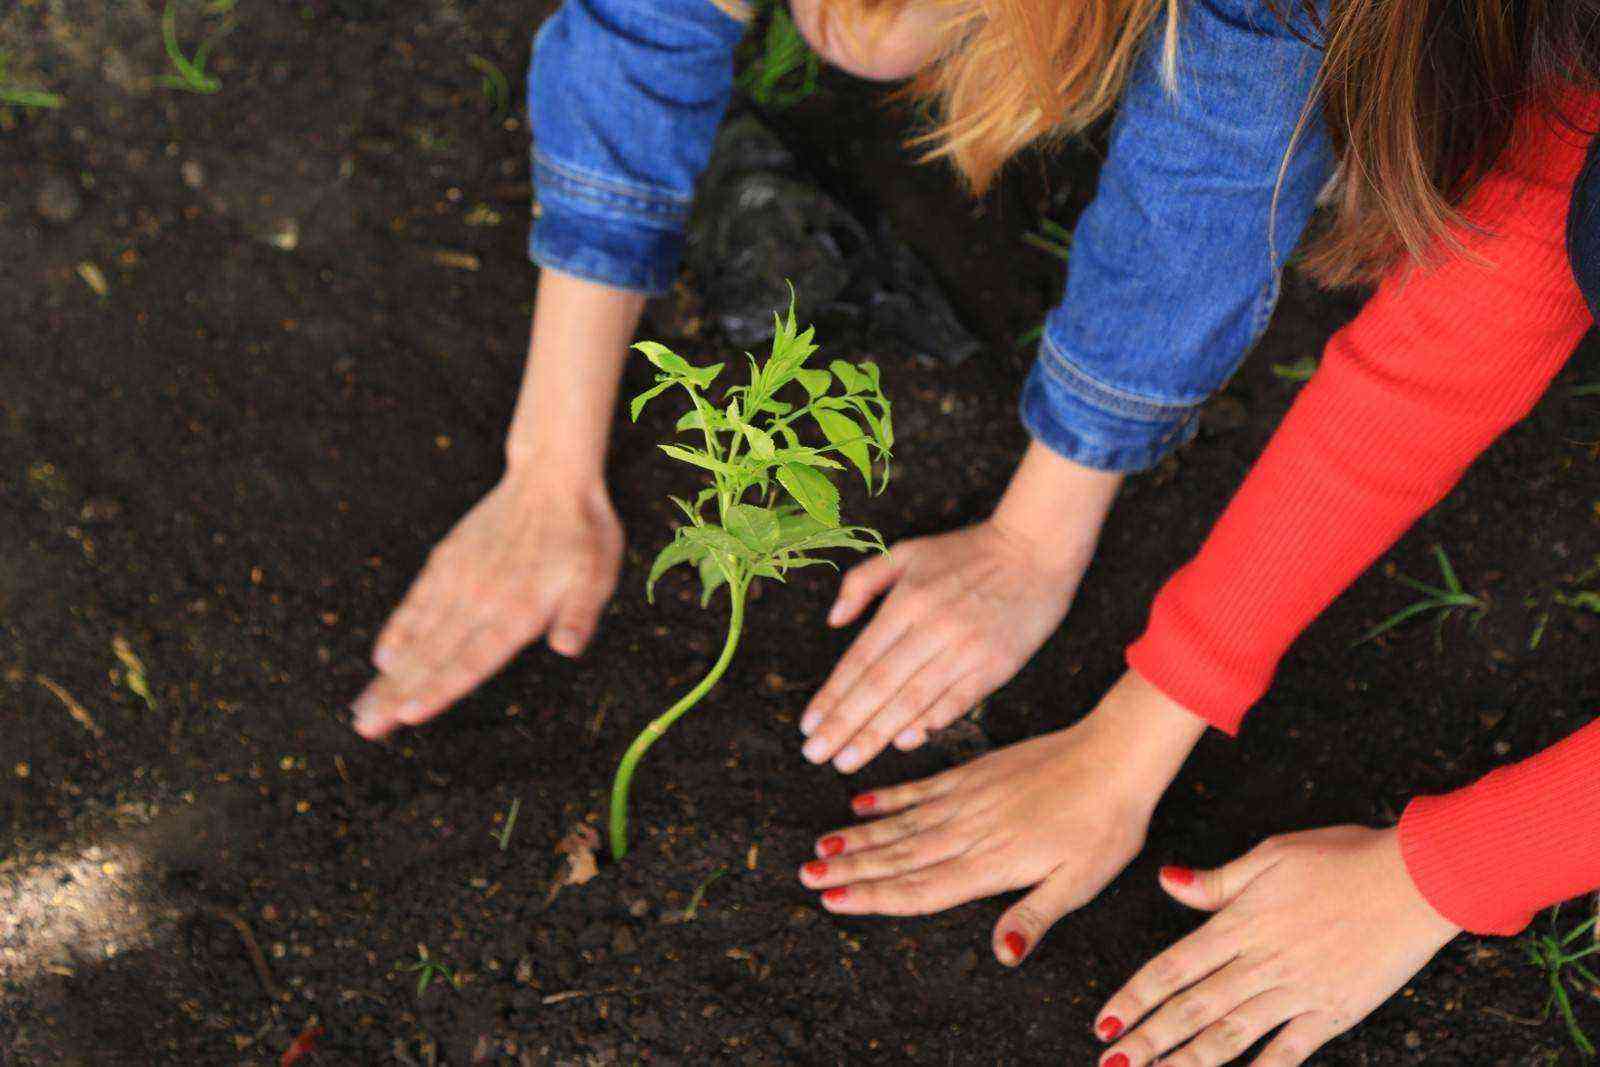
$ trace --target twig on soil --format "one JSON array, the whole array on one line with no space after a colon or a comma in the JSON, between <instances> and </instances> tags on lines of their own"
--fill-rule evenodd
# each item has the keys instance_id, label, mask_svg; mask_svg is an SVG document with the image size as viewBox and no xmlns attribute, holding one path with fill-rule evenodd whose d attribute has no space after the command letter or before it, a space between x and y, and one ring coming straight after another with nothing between
<instances>
[{"instance_id":1,"label":"twig on soil","mask_svg":"<svg viewBox=\"0 0 1600 1067\"><path fill-rule=\"evenodd\" d=\"M569 990L548 995L542 998L541 1003L546 1006L553 1005L580 998L613 994L622 992L622 987L607 987L602 989L590 990Z\"/></svg>"},{"instance_id":2,"label":"twig on soil","mask_svg":"<svg viewBox=\"0 0 1600 1067\"><path fill-rule=\"evenodd\" d=\"M286 1000L285 996L275 983L265 957L249 925L243 917L233 910L214 906L208 906L203 909L209 914L231 925L239 935L260 982L270 999L277 1001Z\"/></svg>"},{"instance_id":3,"label":"twig on soil","mask_svg":"<svg viewBox=\"0 0 1600 1067\"><path fill-rule=\"evenodd\" d=\"M503 852L507 850L511 836L514 830L520 808L520 797L513 799L506 817L502 830L492 833L499 845L499 850Z\"/></svg>"},{"instance_id":4,"label":"twig on soil","mask_svg":"<svg viewBox=\"0 0 1600 1067\"><path fill-rule=\"evenodd\" d=\"M683 914L683 921L688 922L693 920L703 902L707 891L712 884L728 873L728 869L724 867L719 867L710 874L694 891Z\"/></svg>"},{"instance_id":5,"label":"twig on soil","mask_svg":"<svg viewBox=\"0 0 1600 1067\"><path fill-rule=\"evenodd\" d=\"M98 739L104 738L104 732L88 711L60 685L42 674L35 674L36 681L54 695L65 707L71 717Z\"/></svg>"}]
</instances>

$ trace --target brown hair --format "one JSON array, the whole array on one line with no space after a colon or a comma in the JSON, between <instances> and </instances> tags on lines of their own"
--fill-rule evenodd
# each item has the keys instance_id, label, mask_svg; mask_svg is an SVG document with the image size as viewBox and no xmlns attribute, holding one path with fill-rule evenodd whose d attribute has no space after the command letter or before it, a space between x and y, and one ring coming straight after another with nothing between
<instances>
[{"instance_id":1,"label":"brown hair","mask_svg":"<svg viewBox=\"0 0 1600 1067\"><path fill-rule=\"evenodd\" d=\"M1600 0L1333 0L1326 20L1317 19L1315 0L1274 0L1280 18L1290 16L1289 4L1310 15L1315 45L1324 52L1318 90L1340 163L1333 218L1308 249L1306 268L1327 284L1373 280L1402 255L1424 258L1445 243L1461 203L1510 140L1516 114L1564 81L1590 89L1600 75ZM976 194L986 191L1003 163L1030 144L1081 131L1111 110L1148 39L1162 49L1162 68L1170 91L1178 92L1176 67L1179 0L832 0L873 20L910 2L940 4L946 11L940 57L914 78L909 93L936 106L936 125L917 141L928 148L926 158L948 158Z\"/></svg>"}]
</instances>

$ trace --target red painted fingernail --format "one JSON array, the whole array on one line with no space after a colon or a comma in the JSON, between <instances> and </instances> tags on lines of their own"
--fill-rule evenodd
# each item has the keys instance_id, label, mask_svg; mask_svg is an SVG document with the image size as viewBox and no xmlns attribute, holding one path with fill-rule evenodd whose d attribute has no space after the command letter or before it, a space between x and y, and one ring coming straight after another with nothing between
<instances>
[{"instance_id":1,"label":"red painted fingernail","mask_svg":"<svg viewBox=\"0 0 1600 1067\"><path fill-rule=\"evenodd\" d=\"M805 875L810 878L817 879L825 876L828 869L828 864L821 860L815 860L803 864L803 870Z\"/></svg>"},{"instance_id":2,"label":"red painted fingernail","mask_svg":"<svg viewBox=\"0 0 1600 1067\"><path fill-rule=\"evenodd\" d=\"M1024 956L1027 948L1026 939L1018 931L1010 931L1004 935L1003 944L1014 959L1019 960Z\"/></svg>"},{"instance_id":3,"label":"red painted fingernail","mask_svg":"<svg viewBox=\"0 0 1600 1067\"><path fill-rule=\"evenodd\" d=\"M848 888L840 886L828 889L822 893L822 899L827 902L832 903L837 903L843 900L847 896Z\"/></svg>"},{"instance_id":4,"label":"red painted fingernail","mask_svg":"<svg viewBox=\"0 0 1600 1067\"><path fill-rule=\"evenodd\" d=\"M1112 1041L1122 1033L1124 1026L1120 1019L1114 1016L1107 1016L1096 1025L1098 1033L1102 1041Z\"/></svg>"},{"instance_id":5,"label":"red painted fingernail","mask_svg":"<svg viewBox=\"0 0 1600 1067\"><path fill-rule=\"evenodd\" d=\"M877 806L877 799L874 793L869 792L858 796L852 800L851 804L854 810L858 813L866 813L871 811Z\"/></svg>"},{"instance_id":6,"label":"red painted fingernail","mask_svg":"<svg viewBox=\"0 0 1600 1067\"><path fill-rule=\"evenodd\" d=\"M1114 1054L1102 1063L1102 1067L1129 1067L1130 1062L1128 1057L1124 1054L1119 1052Z\"/></svg>"},{"instance_id":7,"label":"red painted fingernail","mask_svg":"<svg viewBox=\"0 0 1600 1067\"><path fill-rule=\"evenodd\" d=\"M824 857L833 857L843 852L845 848L845 841L841 835L831 835L821 839L818 845L820 854Z\"/></svg>"},{"instance_id":8,"label":"red painted fingernail","mask_svg":"<svg viewBox=\"0 0 1600 1067\"><path fill-rule=\"evenodd\" d=\"M1187 886L1193 884L1196 879L1196 872L1191 868L1180 866L1167 866L1160 869L1160 878L1179 886Z\"/></svg>"}]
</instances>

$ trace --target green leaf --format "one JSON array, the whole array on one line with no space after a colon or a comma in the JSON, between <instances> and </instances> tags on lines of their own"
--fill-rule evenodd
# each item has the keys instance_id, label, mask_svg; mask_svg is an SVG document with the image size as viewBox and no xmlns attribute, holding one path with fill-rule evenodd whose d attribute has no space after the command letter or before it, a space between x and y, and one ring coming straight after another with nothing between
<instances>
[{"instance_id":1,"label":"green leaf","mask_svg":"<svg viewBox=\"0 0 1600 1067\"><path fill-rule=\"evenodd\" d=\"M741 503L730 506L726 519L726 530L737 538L754 553L761 556L769 555L777 548L781 535L779 517L769 509L754 505Z\"/></svg>"},{"instance_id":2,"label":"green leaf","mask_svg":"<svg viewBox=\"0 0 1600 1067\"><path fill-rule=\"evenodd\" d=\"M856 467L863 477L870 492L873 482L871 460L867 445L867 438L857 423L849 417L838 412L824 409L813 409L811 415L830 443Z\"/></svg>"},{"instance_id":3,"label":"green leaf","mask_svg":"<svg viewBox=\"0 0 1600 1067\"><path fill-rule=\"evenodd\" d=\"M680 536L662 549L652 564L646 583L647 600L652 603L654 586L662 574L673 567L685 563L698 563L706 556L706 549L701 545L692 543Z\"/></svg>"},{"instance_id":4,"label":"green leaf","mask_svg":"<svg viewBox=\"0 0 1600 1067\"><path fill-rule=\"evenodd\" d=\"M819 369L801 369L796 372L795 376L806 392L810 401L815 401L826 393L831 386L834 378L827 370Z\"/></svg>"},{"instance_id":5,"label":"green leaf","mask_svg":"<svg viewBox=\"0 0 1600 1067\"><path fill-rule=\"evenodd\" d=\"M794 464L831 469L842 469L842 464L814 448L807 446L795 446L776 451L770 459L777 464Z\"/></svg>"},{"instance_id":6,"label":"green leaf","mask_svg":"<svg viewBox=\"0 0 1600 1067\"><path fill-rule=\"evenodd\" d=\"M827 477L811 467L797 463L786 463L778 468L776 474L778 481L808 513L828 527L839 526L839 493Z\"/></svg>"},{"instance_id":7,"label":"green leaf","mask_svg":"<svg viewBox=\"0 0 1600 1067\"><path fill-rule=\"evenodd\" d=\"M702 409L697 409L686 412L675 425L676 432L710 430L714 433L728 430L727 422L722 413L708 405Z\"/></svg>"},{"instance_id":8,"label":"green leaf","mask_svg":"<svg viewBox=\"0 0 1600 1067\"><path fill-rule=\"evenodd\" d=\"M711 598L717 588L727 583L727 577L721 565L716 558L708 554L699 564L699 573L702 584L702 590L700 604L703 609L708 606Z\"/></svg>"},{"instance_id":9,"label":"green leaf","mask_svg":"<svg viewBox=\"0 0 1600 1067\"><path fill-rule=\"evenodd\" d=\"M854 394L869 391L872 387L872 382L866 375L850 364L841 359L836 359L830 364L830 368L845 389L847 394Z\"/></svg>"},{"instance_id":10,"label":"green leaf","mask_svg":"<svg viewBox=\"0 0 1600 1067\"><path fill-rule=\"evenodd\" d=\"M741 541L724 528L714 523L707 523L702 525L680 528L679 535L683 540L702 547L708 551L719 553L731 560L745 559L752 556L750 549Z\"/></svg>"},{"instance_id":11,"label":"green leaf","mask_svg":"<svg viewBox=\"0 0 1600 1067\"><path fill-rule=\"evenodd\" d=\"M745 424L741 427L750 445L750 454L759 459L769 460L773 458L776 452L776 448L770 436L765 432L749 424Z\"/></svg>"},{"instance_id":12,"label":"green leaf","mask_svg":"<svg viewBox=\"0 0 1600 1067\"><path fill-rule=\"evenodd\" d=\"M721 372L723 366L719 364L703 367L695 367L663 345L652 341L642 341L632 347L646 356L652 364L668 374L691 382L703 389L709 386Z\"/></svg>"},{"instance_id":13,"label":"green leaf","mask_svg":"<svg viewBox=\"0 0 1600 1067\"><path fill-rule=\"evenodd\" d=\"M729 470L727 464L711 457L702 451L669 444L662 444L658 446L671 457L714 472L726 474Z\"/></svg>"},{"instance_id":14,"label":"green leaf","mask_svg":"<svg viewBox=\"0 0 1600 1067\"><path fill-rule=\"evenodd\" d=\"M637 422L639 415L649 400L660 394L675 384L672 380L662 381L631 399L630 406L631 421Z\"/></svg>"}]
</instances>

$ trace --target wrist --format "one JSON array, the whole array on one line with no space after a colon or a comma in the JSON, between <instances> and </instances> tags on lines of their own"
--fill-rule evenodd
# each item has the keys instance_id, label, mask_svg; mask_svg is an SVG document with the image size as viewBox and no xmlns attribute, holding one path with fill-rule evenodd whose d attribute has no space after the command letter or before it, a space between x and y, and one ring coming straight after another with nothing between
<instances>
[{"instance_id":1,"label":"wrist","mask_svg":"<svg viewBox=\"0 0 1600 1067\"><path fill-rule=\"evenodd\" d=\"M1078 726L1106 738L1119 753L1118 760L1123 780L1135 783L1137 794L1147 799L1151 810L1207 730L1207 724L1131 670L1126 672Z\"/></svg>"},{"instance_id":2,"label":"wrist","mask_svg":"<svg viewBox=\"0 0 1600 1067\"><path fill-rule=\"evenodd\" d=\"M580 494L604 489L604 472L603 453L598 455L575 448L570 444L512 440L507 443L505 481L514 485L536 487L542 493Z\"/></svg>"},{"instance_id":3,"label":"wrist","mask_svg":"<svg viewBox=\"0 0 1600 1067\"><path fill-rule=\"evenodd\" d=\"M989 521L1012 537L1023 541L1038 551L1043 559L1054 560L1081 568L1091 553L1124 477L1120 473L1096 470L1076 463L1035 442L1028 449Z\"/></svg>"}]
</instances>

